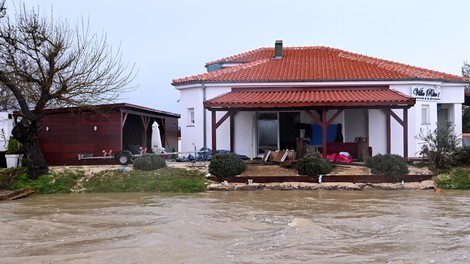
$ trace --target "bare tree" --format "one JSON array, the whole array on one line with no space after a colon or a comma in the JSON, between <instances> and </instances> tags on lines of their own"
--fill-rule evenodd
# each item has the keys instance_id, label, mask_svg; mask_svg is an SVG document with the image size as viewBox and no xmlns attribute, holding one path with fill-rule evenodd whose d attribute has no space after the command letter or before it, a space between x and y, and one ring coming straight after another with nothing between
<instances>
[{"instance_id":1,"label":"bare tree","mask_svg":"<svg viewBox=\"0 0 470 264\"><path fill-rule=\"evenodd\" d=\"M0 1L0 18L4 16L6 8L5 7L5 1L7 0L4 0Z\"/></svg>"},{"instance_id":2,"label":"bare tree","mask_svg":"<svg viewBox=\"0 0 470 264\"><path fill-rule=\"evenodd\" d=\"M462 75L465 77L470 77L470 63L469 63L466 61L465 60L461 69L462 71Z\"/></svg>"},{"instance_id":3,"label":"bare tree","mask_svg":"<svg viewBox=\"0 0 470 264\"><path fill-rule=\"evenodd\" d=\"M39 146L38 138L40 127L40 121L44 114L44 108L52 106L56 107L69 106L88 106L100 103L114 102L124 93L135 88L128 86L135 76L134 67L122 63L120 51L114 52L107 42L106 35L89 34L88 22L82 21L78 26L71 28L67 21L56 21L51 18L39 16L39 8L28 10L24 4L20 4L13 17L8 11L0 20L0 84L14 97L18 113L15 117L15 125L11 134L24 145L24 149L28 162L28 174L31 179L35 179L49 170Z\"/></svg>"}]
</instances>

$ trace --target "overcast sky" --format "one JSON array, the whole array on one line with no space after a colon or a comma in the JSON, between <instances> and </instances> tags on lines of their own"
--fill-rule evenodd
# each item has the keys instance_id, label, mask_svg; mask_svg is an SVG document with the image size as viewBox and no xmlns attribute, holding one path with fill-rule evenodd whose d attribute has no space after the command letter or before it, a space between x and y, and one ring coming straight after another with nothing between
<instances>
[{"instance_id":1,"label":"overcast sky","mask_svg":"<svg viewBox=\"0 0 470 264\"><path fill-rule=\"evenodd\" d=\"M176 113L180 113L178 101L179 94L171 84L172 80L205 72L204 63L258 48L274 46L275 40L282 39L285 46L328 46L366 55L459 75L463 61L470 60L470 36L468 29L470 0L395 0L391 1L363 0L236 0L232 1L210 0L132 0L84 0L76 1L54 0L25 0L27 7L39 7L42 13L49 15L52 8L54 19L67 19L74 24L82 17L90 19L91 30L99 34L106 33L113 47L121 47L123 60L135 64L139 71L135 83L140 85L136 91L126 95L125 102ZM10 6L20 0L6 0Z\"/></svg>"}]
</instances>

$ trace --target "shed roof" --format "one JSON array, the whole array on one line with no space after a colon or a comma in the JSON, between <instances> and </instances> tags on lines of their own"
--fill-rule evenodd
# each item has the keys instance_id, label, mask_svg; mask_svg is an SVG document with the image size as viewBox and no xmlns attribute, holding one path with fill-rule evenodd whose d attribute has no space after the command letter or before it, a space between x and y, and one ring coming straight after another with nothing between
<instances>
[{"instance_id":1,"label":"shed roof","mask_svg":"<svg viewBox=\"0 0 470 264\"><path fill-rule=\"evenodd\" d=\"M113 104L106 104L89 106L73 107L58 108L54 108L44 109L45 113L51 113L72 112L77 111L96 110L101 111L119 109L126 111L134 111L144 113L161 116L169 117L180 118L180 114L173 113L165 111L159 110L132 104L124 103L117 103Z\"/></svg>"}]
</instances>

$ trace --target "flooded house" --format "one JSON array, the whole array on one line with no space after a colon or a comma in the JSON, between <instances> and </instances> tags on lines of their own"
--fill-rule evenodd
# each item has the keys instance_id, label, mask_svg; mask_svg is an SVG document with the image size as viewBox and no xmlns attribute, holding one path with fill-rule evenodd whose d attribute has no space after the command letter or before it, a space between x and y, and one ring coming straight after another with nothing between
<instances>
[{"instance_id":1,"label":"flooded house","mask_svg":"<svg viewBox=\"0 0 470 264\"><path fill-rule=\"evenodd\" d=\"M175 79L172 84L180 93L182 150L190 150L195 145L199 147L207 146L213 150L226 149L252 158L262 157L267 150L296 149L296 142L300 137L310 149L320 150L324 154L343 150L354 151L354 144L364 139L372 150L372 155L390 153L408 157L417 157L420 150L420 141L415 137L422 131L433 131L436 127L451 121L459 135L462 130L462 105L465 101L464 90L470 82L469 78L417 67L333 48L320 46L300 47L284 47L282 41L276 41L273 47L260 48L206 63L207 72L192 76Z\"/></svg>"}]
</instances>

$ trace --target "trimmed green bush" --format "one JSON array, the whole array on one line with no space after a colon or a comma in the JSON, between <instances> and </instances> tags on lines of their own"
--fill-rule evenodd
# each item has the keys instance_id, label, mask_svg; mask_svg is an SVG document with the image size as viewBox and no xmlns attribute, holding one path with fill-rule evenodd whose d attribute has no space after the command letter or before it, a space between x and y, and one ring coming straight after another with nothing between
<instances>
[{"instance_id":1,"label":"trimmed green bush","mask_svg":"<svg viewBox=\"0 0 470 264\"><path fill-rule=\"evenodd\" d=\"M151 154L144 154L141 156L136 158L133 162L133 168L138 170L147 171L155 170L166 167L167 166L165 160L160 157L159 155Z\"/></svg>"},{"instance_id":2,"label":"trimmed green bush","mask_svg":"<svg viewBox=\"0 0 470 264\"><path fill-rule=\"evenodd\" d=\"M240 174L246 169L246 165L244 163L239 157L234 154L216 154L212 159L209 165L209 173L215 176L220 177L232 177Z\"/></svg>"},{"instance_id":3,"label":"trimmed green bush","mask_svg":"<svg viewBox=\"0 0 470 264\"><path fill-rule=\"evenodd\" d=\"M311 176L327 174L331 172L333 168L331 162L327 159L321 157L319 153L313 153L300 158L296 163L295 167L300 175L306 175Z\"/></svg>"},{"instance_id":4,"label":"trimmed green bush","mask_svg":"<svg viewBox=\"0 0 470 264\"><path fill-rule=\"evenodd\" d=\"M371 172L374 174L380 174L384 175L391 176L395 179L398 179L402 175L408 174L409 171L406 160L402 157L398 155L394 154L379 154L374 156L367 159L365 163L367 167L371 168Z\"/></svg>"}]
</instances>

